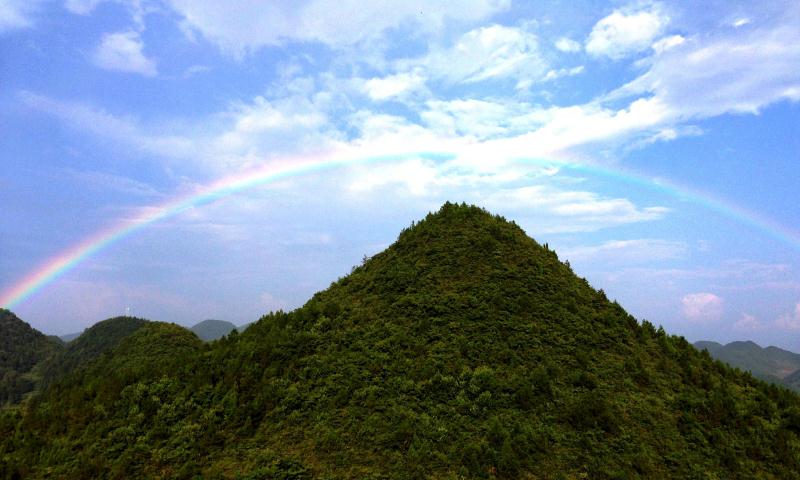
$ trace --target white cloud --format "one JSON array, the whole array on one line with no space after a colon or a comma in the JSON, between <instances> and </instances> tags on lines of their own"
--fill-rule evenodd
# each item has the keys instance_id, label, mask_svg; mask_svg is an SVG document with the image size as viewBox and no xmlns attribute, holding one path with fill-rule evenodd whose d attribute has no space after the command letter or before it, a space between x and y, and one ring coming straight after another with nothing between
<instances>
[{"instance_id":1,"label":"white cloud","mask_svg":"<svg viewBox=\"0 0 800 480\"><path fill-rule=\"evenodd\" d=\"M155 62L144 55L143 50L144 46L138 33L134 31L105 34L100 44L93 54L93 61L98 67L108 70L135 73L148 77L157 76L157 70Z\"/></svg>"},{"instance_id":2,"label":"white cloud","mask_svg":"<svg viewBox=\"0 0 800 480\"><path fill-rule=\"evenodd\" d=\"M476 201L481 205L491 210L507 212L520 220L528 219L534 226L532 230L538 234L546 233L589 232L615 226L660 219L669 211L664 207L638 207L626 198L608 198L593 192L577 190L570 190L548 184L522 187L501 189L477 196Z\"/></svg>"},{"instance_id":3,"label":"white cloud","mask_svg":"<svg viewBox=\"0 0 800 480\"><path fill-rule=\"evenodd\" d=\"M733 327L735 330L747 332L753 332L762 330L765 326L756 317L747 313L742 313L739 319L734 323Z\"/></svg>"},{"instance_id":4,"label":"white cloud","mask_svg":"<svg viewBox=\"0 0 800 480\"><path fill-rule=\"evenodd\" d=\"M751 19L743 17L738 19L733 22L732 21L732 26L736 28L738 28L746 25L751 23Z\"/></svg>"},{"instance_id":5,"label":"white cloud","mask_svg":"<svg viewBox=\"0 0 800 480\"><path fill-rule=\"evenodd\" d=\"M667 51L684 43L686 40L683 36L679 35L673 35L668 37L663 38L653 43L652 48L656 53L662 53Z\"/></svg>"},{"instance_id":6,"label":"white cloud","mask_svg":"<svg viewBox=\"0 0 800 480\"><path fill-rule=\"evenodd\" d=\"M105 141L111 140L147 153L169 158L187 158L199 155L202 150L202 146L198 145L190 138L184 136L167 133L153 133L145 131L135 120L113 115L105 111L82 103L61 101L33 93L23 91L18 95L28 107L44 112L57 118L70 127L91 133Z\"/></svg>"},{"instance_id":7,"label":"white cloud","mask_svg":"<svg viewBox=\"0 0 800 480\"><path fill-rule=\"evenodd\" d=\"M531 155L556 156L562 155L577 147L600 142L610 144L623 142L633 136L649 136L648 133L659 129L659 125L670 119L668 109L657 97L637 99L619 110L608 109L597 102L566 107L553 107L527 113L526 118L537 121L539 125L531 125L531 130L527 133L502 141L503 145L495 145L495 149L500 148L504 151L524 151Z\"/></svg>"},{"instance_id":8,"label":"white cloud","mask_svg":"<svg viewBox=\"0 0 800 480\"><path fill-rule=\"evenodd\" d=\"M561 37L554 44L557 49L563 52L567 52L572 53L581 51L581 44L576 41L566 37Z\"/></svg>"},{"instance_id":9,"label":"white cloud","mask_svg":"<svg viewBox=\"0 0 800 480\"><path fill-rule=\"evenodd\" d=\"M633 53L642 51L650 47L654 39L663 31L669 19L655 7L649 10L641 10L629 12L618 10L598 21L593 28L587 40L585 48L588 53L594 56L603 56L618 60Z\"/></svg>"},{"instance_id":10,"label":"white cloud","mask_svg":"<svg viewBox=\"0 0 800 480\"><path fill-rule=\"evenodd\" d=\"M336 48L357 44L378 38L388 30L406 26L413 28L416 34L438 32L446 21L472 22L484 19L509 7L509 0L467 0L463 2L427 2L422 0L379 2L362 2L354 0L269 1L230 2L225 0L208 0L201 2L190 0L169 0L172 6L183 18L186 32L198 32L224 50L238 56L265 46L274 46L296 41L300 42L317 41Z\"/></svg>"},{"instance_id":11,"label":"white cloud","mask_svg":"<svg viewBox=\"0 0 800 480\"><path fill-rule=\"evenodd\" d=\"M61 101L37 94L23 91L18 95L27 106L54 116L72 128L92 134L103 142L113 141L151 156L155 162L177 159L189 162L172 162L172 167L184 166L195 175L199 172L216 175L230 173L232 168L239 169L261 165L272 159L328 149L336 142L337 132L327 130L330 126L325 116L323 105L317 105L314 101L325 102L313 96L294 95L271 101L259 96L247 103L241 102L230 106L228 110L203 119L180 130L170 121L163 122L118 116L84 103Z\"/></svg>"},{"instance_id":12,"label":"white cloud","mask_svg":"<svg viewBox=\"0 0 800 480\"><path fill-rule=\"evenodd\" d=\"M440 182L439 173L436 167L419 159L414 159L404 162L360 170L354 179L350 181L348 188L351 193L360 193L389 185L402 185L409 194L417 196L429 194L429 187Z\"/></svg>"},{"instance_id":13,"label":"white cloud","mask_svg":"<svg viewBox=\"0 0 800 480\"><path fill-rule=\"evenodd\" d=\"M628 84L609 95L609 99L630 95L651 95L665 105L671 123L694 118L703 118L729 113L755 113L765 106L781 100L800 100L800 39L800 30L796 27L800 19L800 11L789 11L780 23L742 32L734 32L716 36L692 37L673 44L671 48L658 50L649 61L649 70Z\"/></svg>"},{"instance_id":14,"label":"white cloud","mask_svg":"<svg viewBox=\"0 0 800 480\"><path fill-rule=\"evenodd\" d=\"M559 78L578 75L584 72L584 66L576 66L578 67L568 68L570 69L564 68L556 70L549 70L544 77L543 80L548 81L554 80Z\"/></svg>"},{"instance_id":15,"label":"white cloud","mask_svg":"<svg viewBox=\"0 0 800 480\"><path fill-rule=\"evenodd\" d=\"M38 10L42 0L0 0L0 33L25 28L30 28L33 24L33 17Z\"/></svg>"},{"instance_id":16,"label":"white cloud","mask_svg":"<svg viewBox=\"0 0 800 480\"><path fill-rule=\"evenodd\" d=\"M684 315L688 320L695 321L712 321L720 319L724 311L722 298L710 293L695 293L685 295L681 301Z\"/></svg>"},{"instance_id":17,"label":"white cloud","mask_svg":"<svg viewBox=\"0 0 800 480\"><path fill-rule=\"evenodd\" d=\"M373 100L382 101L400 97L415 91L423 87L425 83L424 77L418 73L412 72L407 72L388 76L381 78L373 78L365 82L364 86L364 90L369 97Z\"/></svg>"},{"instance_id":18,"label":"white cloud","mask_svg":"<svg viewBox=\"0 0 800 480\"><path fill-rule=\"evenodd\" d=\"M470 31L461 36L453 46L448 48L434 47L429 54L422 58L399 63L400 70L422 67L430 77L452 84L461 83L472 83L510 77L522 77L530 79L537 79L544 75L547 65L540 53L537 36L522 28L494 25Z\"/></svg>"},{"instance_id":19,"label":"white cloud","mask_svg":"<svg viewBox=\"0 0 800 480\"><path fill-rule=\"evenodd\" d=\"M491 101L472 99L458 99L449 101L433 100L426 102L426 109L421 112L420 116L425 125L442 135L453 136L466 136L482 139L504 137L525 132L535 125L541 123L542 119L536 110L529 105L523 103L507 102L502 103Z\"/></svg>"},{"instance_id":20,"label":"white cloud","mask_svg":"<svg viewBox=\"0 0 800 480\"><path fill-rule=\"evenodd\" d=\"M87 15L93 12L99 4L109 0L65 0L64 5L65 8L72 13L79 15Z\"/></svg>"},{"instance_id":21,"label":"white cloud","mask_svg":"<svg viewBox=\"0 0 800 480\"><path fill-rule=\"evenodd\" d=\"M774 323L775 327L783 330L796 331L800 331L800 301L795 306L794 312L785 314L780 316Z\"/></svg>"}]
</instances>

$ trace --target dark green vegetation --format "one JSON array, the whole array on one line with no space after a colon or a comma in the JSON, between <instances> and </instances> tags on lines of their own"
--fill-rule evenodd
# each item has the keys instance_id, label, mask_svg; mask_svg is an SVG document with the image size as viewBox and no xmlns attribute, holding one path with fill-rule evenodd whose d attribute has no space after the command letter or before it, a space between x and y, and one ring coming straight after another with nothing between
<instances>
[{"instance_id":1,"label":"dark green vegetation","mask_svg":"<svg viewBox=\"0 0 800 480\"><path fill-rule=\"evenodd\" d=\"M559 261L555 253L529 239L519 227L474 207L450 204L403 232L395 244L366 261L294 312L268 314L240 334L236 331L216 342L203 344L178 326L149 323L88 364L0 418L0 476L31 478L229 478L252 479L360 478L800 478L800 397L731 368L647 322L641 324Z\"/></svg>"},{"instance_id":2,"label":"dark green vegetation","mask_svg":"<svg viewBox=\"0 0 800 480\"><path fill-rule=\"evenodd\" d=\"M196 334L201 339L208 342L224 337L237 328L234 324L226 321L209 319L192 326L190 330Z\"/></svg>"},{"instance_id":3,"label":"dark green vegetation","mask_svg":"<svg viewBox=\"0 0 800 480\"><path fill-rule=\"evenodd\" d=\"M45 385L48 385L72 372L92 362L102 355L118 346L122 340L146 324L147 320L131 317L117 317L99 322L87 329L76 339L68 343L64 349L46 361L42 367Z\"/></svg>"},{"instance_id":4,"label":"dark green vegetation","mask_svg":"<svg viewBox=\"0 0 800 480\"><path fill-rule=\"evenodd\" d=\"M60 342L46 336L18 318L12 312L0 308L0 405L19 402L25 394L34 390L41 379L40 372L35 367L62 348Z\"/></svg>"},{"instance_id":5,"label":"dark green vegetation","mask_svg":"<svg viewBox=\"0 0 800 480\"><path fill-rule=\"evenodd\" d=\"M720 360L730 365L750 372L759 379L782 385L800 392L800 354L795 353L772 346L763 348L751 341L737 341L723 345L716 342L703 341L693 344L698 350L706 349L713 358Z\"/></svg>"}]
</instances>

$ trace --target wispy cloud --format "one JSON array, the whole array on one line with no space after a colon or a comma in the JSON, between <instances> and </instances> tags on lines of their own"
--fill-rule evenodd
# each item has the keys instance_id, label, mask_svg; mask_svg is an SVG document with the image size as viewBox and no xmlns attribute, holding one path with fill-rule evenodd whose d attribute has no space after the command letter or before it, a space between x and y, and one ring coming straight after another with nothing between
<instances>
[{"instance_id":1,"label":"wispy cloud","mask_svg":"<svg viewBox=\"0 0 800 480\"><path fill-rule=\"evenodd\" d=\"M796 331L800 331L800 301L795 306L794 311L790 313L783 314L774 322L774 326L781 330Z\"/></svg>"},{"instance_id":2,"label":"wispy cloud","mask_svg":"<svg viewBox=\"0 0 800 480\"><path fill-rule=\"evenodd\" d=\"M33 109L41 111L57 118L67 125L78 130L91 133L105 141L110 140L164 158L185 158L191 156L199 151L197 146L190 139L179 135L154 133L145 131L135 120L114 115L103 110L84 103L57 100L44 95L26 91L21 91L19 97L23 103Z\"/></svg>"},{"instance_id":3,"label":"wispy cloud","mask_svg":"<svg viewBox=\"0 0 800 480\"><path fill-rule=\"evenodd\" d=\"M438 31L446 21L471 22L484 19L509 7L510 2L506 0L469 0L462 2L439 2L434 4L419 0L384 3L370 2L315 0L299 4L289 1L262 2L239 4L221 0L210 0L200 3L188 0L168 0L172 8L182 16L185 31L198 33L221 47L225 51L239 57L263 47L281 45L292 42L319 42L334 48L340 48L380 38L386 31L404 26L410 27L417 33L430 34Z\"/></svg>"},{"instance_id":4,"label":"wispy cloud","mask_svg":"<svg viewBox=\"0 0 800 480\"><path fill-rule=\"evenodd\" d=\"M493 25L472 30L462 35L451 47L434 47L425 57L399 62L399 69L423 68L431 78L450 84L461 83L473 83L490 80L524 77L534 81L542 77L547 70L547 65L539 50L538 36L523 28L498 25Z\"/></svg>"},{"instance_id":5,"label":"wispy cloud","mask_svg":"<svg viewBox=\"0 0 800 480\"><path fill-rule=\"evenodd\" d=\"M800 9L793 9L775 24L743 32L723 32L714 36L692 36L668 49L656 53L648 62L648 70L633 81L609 95L609 99L631 96L651 95L666 107L665 118L674 123L693 118L703 118L729 113L755 113L770 104L783 100L800 101L800 71L796 67L800 62L800 31L795 27L800 19Z\"/></svg>"},{"instance_id":6,"label":"wispy cloud","mask_svg":"<svg viewBox=\"0 0 800 480\"><path fill-rule=\"evenodd\" d=\"M764 329L764 325L758 318L753 315L746 313L742 313L738 320L732 325L734 329L742 332L746 332L750 333L759 331Z\"/></svg>"},{"instance_id":7,"label":"wispy cloud","mask_svg":"<svg viewBox=\"0 0 800 480\"><path fill-rule=\"evenodd\" d=\"M34 23L34 18L44 0L4 0L0 2L0 34L14 30L32 27Z\"/></svg>"},{"instance_id":8,"label":"wispy cloud","mask_svg":"<svg viewBox=\"0 0 800 480\"><path fill-rule=\"evenodd\" d=\"M138 33L134 31L127 31L108 34L104 35L92 58L96 66L108 70L138 74L148 77L154 77L158 73L155 61L145 56L143 52L144 45Z\"/></svg>"},{"instance_id":9,"label":"wispy cloud","mask_svg":"<svg viewBox=\"0 0 800 480\"><path fill-rule=\"evenodd\" d=\"M597 245L562 249L562 256L572 261L583 262L590 261L594 264L609 264L617 268L625 265L647 263L684 258L688 253L688 246L683 242L655 239L631 239L610 241Z\"/></svg>"}]
</instances>

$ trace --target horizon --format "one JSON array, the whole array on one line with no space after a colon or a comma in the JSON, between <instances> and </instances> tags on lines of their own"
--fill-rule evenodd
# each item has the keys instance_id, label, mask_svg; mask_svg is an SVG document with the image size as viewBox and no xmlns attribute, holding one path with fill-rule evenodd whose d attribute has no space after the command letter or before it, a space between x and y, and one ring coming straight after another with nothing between
<instances>
[{"instance_id":1,"label":"horizon","mask_svg":"<svg viewBox=\"0 0 800 480\"><path fill-rule=\"evenodd\" d=\"M280 2L249 9L214 0L195 5L172 1L70 0L0 3L0 118L7 132L0 176L0 298L22 319L45 334L73 334L130 308L133 315L190 326L209 318L245 325L271 310L292 310L395 240L401 230L447 201L472 203L515 222L639 320L646 319L693 342L745 340L800 352L800 138L796 129L800 121L800 7L794 2L713 2L692 8L678 2L542 2L534 5L505 1L477 0L455 7L412 2L386 9L376 2L349 16L311 0L298 7Z\"/></svg>"}]
</instances>

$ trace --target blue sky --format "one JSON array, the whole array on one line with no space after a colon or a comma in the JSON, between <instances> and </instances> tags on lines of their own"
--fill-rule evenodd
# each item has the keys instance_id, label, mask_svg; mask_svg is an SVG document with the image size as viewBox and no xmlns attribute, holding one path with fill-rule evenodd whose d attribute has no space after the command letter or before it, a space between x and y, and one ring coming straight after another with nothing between
<instances>
[{"instance_id":1,"label":"blue sky","mask_svg":"<svg viewBox=\"0 0 800 480\"><path fill-rule=\"evenodd\" d=\"M795 2L636 2L467 0L460 2L243 1L201 0L0 0L0 208L0 291L7 291L64 251L101 231L226 178L257 169L332 158L403 154L395 160L351 164L291 177L236 193L151 224L82 261L13 308L19 316L46 333L72 333L129 308L138 316L190 325L210 317L246 324L272 309L296 307L361 261L392 243L400 230L448 200L475 203L518 222L536 240L549 243L580 274L632 312L692 340L751 339L800 351L800 105L800 9Z\"/></svg>"}]
</instances>

